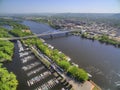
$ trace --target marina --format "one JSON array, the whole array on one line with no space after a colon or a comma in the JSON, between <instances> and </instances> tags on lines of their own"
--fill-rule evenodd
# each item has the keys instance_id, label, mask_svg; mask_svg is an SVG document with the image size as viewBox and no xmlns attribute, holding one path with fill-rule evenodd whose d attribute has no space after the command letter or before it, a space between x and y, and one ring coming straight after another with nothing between
<instances>
[{"instance_id":1,"label":"marina","mask_svg":"<svg viewBox=\"0 0 120 90\"><path fill-rule=\"evenodd\" d=\"M119 90L119 87L116 86L115 82L120 81L120 78L118 73L120 73L120 64L119 66L120 60L120 50L119 48L115 48L114 46L98 42L99 41L93 40L95 41L82 38L79 36L65 36L67 37L62 37L50 39L46 37L44 37L44 38L46 42L47 43L53 46L59 50L60 51L64 53L68 56L70 56L72 62L73 62L80 67L84 69L91 75L92 75L91 79L98 85L103 89L101 90ZM52 28L45 24L33 22L34 21L28 21L24 20L23 23L25 25L29 26L32 32L37 34L49 31L49 30L53 31L56 30Z\"/></svg>"},{"instance_id":2,"label":"marina","mask_svg":"<svg viewBox=\"0 0 120 90\"><path fill-rule=\"evenodd\" d=\"M42 67L40 67L34 70L27 73L27 76L30 76L36 73L37 73L45 68L43 65Z\"/></svg>"},{"instance_id":3,"label":"marina","mask_svg":"<svg viewBox=\"0 0 120 90\"><path fill-rule=\"evenodd\" d=\"M36 57L33 55L30 56L28 56L21 59L22 63L26 63L30 61Z\"/></svg>"},{"instance_id":4,"label":"marina","mask_svg":"<svg viewBox=\"0 0 120 90\"><path fill-rule=\"evenodd\" d=\"M17 53L19 54L15 55L15 60L18 60L17 63L18 63L17 68L14 68L16 69L12 71L15 73L16 73L19 83L18 88L17 90L44 90L48 89L46 90L56 90L57 87L57 90L64 90L62 89L66 87L65 86L64 84L60 84L62 83L59 81L64 79L57 73L56 72L56 71L48 69L41 61L37 58L36 57L28 47L24 46L21 42L21 41L18 40L15 44L15 53ZM45 58L49 59L48 57L41 53L40 54L41 56ZM13 63L10 64L14 64L14 59L13 62ZM6 67L10 65L5 64L7 65ZM68 89L63 89L66 90ZM18 71L19 69L19 73ZM15 62L16 63L16 61Z\"/></svg>"}]
</instances>

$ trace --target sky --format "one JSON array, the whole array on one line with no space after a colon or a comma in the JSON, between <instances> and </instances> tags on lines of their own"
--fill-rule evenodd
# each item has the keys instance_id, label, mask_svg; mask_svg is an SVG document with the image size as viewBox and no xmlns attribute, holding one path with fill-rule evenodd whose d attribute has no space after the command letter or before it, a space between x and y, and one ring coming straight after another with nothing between
<instances>
[{"instance_id":1,"label":"sky","mask_svg":"<svg viewBox=\"0 0 120 90\"><path fill-rule=\"evenodd\" d=\"M0 0L0 14L9 13L120 13L120 0Z\"/></svg>"}]
</instances>

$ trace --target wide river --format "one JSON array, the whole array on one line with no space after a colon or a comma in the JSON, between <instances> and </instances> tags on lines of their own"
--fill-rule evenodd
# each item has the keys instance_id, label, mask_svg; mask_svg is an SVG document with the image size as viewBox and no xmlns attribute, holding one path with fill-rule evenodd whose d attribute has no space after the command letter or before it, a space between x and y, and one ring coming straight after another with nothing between
<instances>
[{"instance_id":1,"label":"wide river","mask_svg":"<svg viewBox=\"0 0 120 90\"><path fill-rule=\"evenodd\" d=\"M70 36L66 37L62 37L51 39L46 39L46 42L52 45L56 48L63 52L71 58L73 62L74 62L80 66L80 67L84 69L92 75L92 78L90 78L104 90L120 90L120 88L116 87L115 82L120 81L120 48L115 48L114 46L110 45L102 44L99 42L81 38L80 36ZM55 31L52 28L45 24L41 24L31 21L23 21L23 25L24 24L30 27L31 31L34 33L42 33L51 31Z\"/></svg>"}]
</instances>

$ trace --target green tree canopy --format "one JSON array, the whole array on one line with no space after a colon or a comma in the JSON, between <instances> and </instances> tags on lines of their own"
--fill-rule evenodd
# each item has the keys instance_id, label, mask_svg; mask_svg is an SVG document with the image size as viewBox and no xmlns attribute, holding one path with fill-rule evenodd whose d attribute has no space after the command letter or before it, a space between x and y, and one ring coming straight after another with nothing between
<instances>
[{"instance_id":1,"label":"green tree canopy","mask_svg":"<svg viewBox=\"0 0 120 90\"><path fill-rule=\"evenodd\" d=\"M16 81L16 76L11 72L9 73L6 69L5 67L4 69L0 63L0 90L16 90L18 83L17 79Z\"/></svg>"}]
</instances>

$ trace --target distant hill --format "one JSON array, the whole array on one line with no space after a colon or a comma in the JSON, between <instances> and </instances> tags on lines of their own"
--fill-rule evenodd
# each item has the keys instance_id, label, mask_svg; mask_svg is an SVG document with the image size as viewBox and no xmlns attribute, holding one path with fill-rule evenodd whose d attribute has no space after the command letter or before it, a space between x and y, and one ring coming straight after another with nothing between
<instances>
[{"instance_id":1,"label":"distant hill","mask_svg":"<svg viewBox=\"0 0 120 90\"><path fill-rule=\"evenodd\" d=\"M11 14L1 15L4 16L34 16L38 17L41 16L54 17L58 17L69 18L73 17L78 18L90 18L97 19L101 18L99 19L104 18L114 18L112 19L116 18L120 18L120 13L116 14L110 13L32 13L28 14Z\"/></svg>"},{"instance_id":2,"label":"distant hill","mask_svg":"<svg viewBox=\"0 0 120 90\"><path fill-rule=\"evenodd\" d=\"M52 15L53 17L57 17L70 18L83 18L96 19L106 18L110 18L113 17L114 14L110 13L57 13Z\"/></svg>"}]
</instances>

